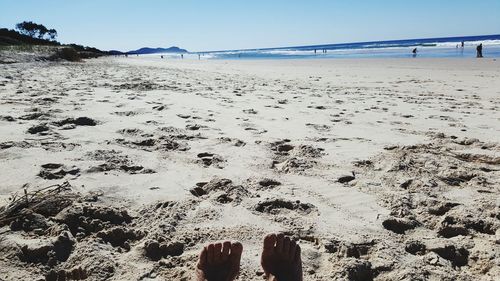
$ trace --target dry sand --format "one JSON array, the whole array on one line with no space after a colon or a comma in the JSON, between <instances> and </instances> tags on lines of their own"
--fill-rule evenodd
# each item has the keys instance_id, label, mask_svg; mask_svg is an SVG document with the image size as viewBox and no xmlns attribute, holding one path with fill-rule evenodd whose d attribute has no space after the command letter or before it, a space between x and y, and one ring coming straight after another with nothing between
<instances>
[{"instance_id":1,"label":"dry sand","mask_svg":"<svg viewBox=\"0 0 500 281\"><path fill-rule=\"evenodd\" d=\"M305 280L494 280L500 276L500 64L497 60L440 59L219 61L167 60L152 57L106 58L77 63L17 63L0 66L0 205L13 206L12 199L22 203L23 195L53 185L59 185L33 197L29 205L0 220L0 280L57 280L58 274L72 280L191 280L197 254L205 243L228 239L242 241L244 248L240 280L262 280L259 258L262 237L269 232L284 232L294 237L302 247Z\"/></svg>"}]
</instances>

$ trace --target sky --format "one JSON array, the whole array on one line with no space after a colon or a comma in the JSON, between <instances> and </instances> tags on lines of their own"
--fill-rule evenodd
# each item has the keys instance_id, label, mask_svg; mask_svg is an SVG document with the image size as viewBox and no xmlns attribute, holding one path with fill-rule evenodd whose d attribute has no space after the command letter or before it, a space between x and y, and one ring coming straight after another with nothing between
<instances>
[{"instance_id":1,"label":"sky","mask_svg":"<svg viewBox=\"0 0 500 281\"><path fill-rule=\"evenodd\" d=\"M58 41L65 43L76 43L105 50L120 50L125 51L146 47L165 47L176 46L193 51L203 51L295 46L341 43L456 36L500 34L500 0L420 0L416 1L402 0L83 0L0 0L0 28L14 28L15 24L27 20L43 24L58 31Z\"/></svg>"}]
</instances>

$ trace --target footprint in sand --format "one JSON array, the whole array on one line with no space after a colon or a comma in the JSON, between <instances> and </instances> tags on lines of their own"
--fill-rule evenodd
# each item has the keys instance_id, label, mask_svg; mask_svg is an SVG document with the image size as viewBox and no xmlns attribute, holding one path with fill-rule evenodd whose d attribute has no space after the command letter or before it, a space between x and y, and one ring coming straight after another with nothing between
<instances>
[{"instance_id":1,"label":"footprint in sand","mask_svg":"<svg viewBox=\"0 0 500 281\"><path fill-rule=\"evenodd\" d=\"M273 200L269 200L258 203L255 207L256 212L271 214L280 214L283 210L287 210L294 211L301 214L310 214L317 211L317 209L314 205L307 203L302 203L299 201L290 201L282 199L275 199Z\"/></svg>"},{"instance_id":2,"label":"footprint in sand","mask_svg":"<svg viewBox=\"0 0 500 281\"><path fill-rule=\"evenodd\" d=\"M224 169L223 164L225 161L221 156L216 154L204 152L205 153L200 153L197 155L197 159L198 157L197 163L201 164L205 167L215 167L220 169Z\"/></svg>"},{"instance_id":3,"label":"footprint in sand","mask_svg":"<svg viewBox=\"0 0 500 281\"><path fill-rule=\"evenodd\" d=\"M45 122L41 124L30 127L27 131L28 133L32 134L47 135L50 133L50 129Z\"/></svg>"},{"instance_id":4,"label":"footprint in sand","mask_svg":"<svg viewBox=\"0 0 500 281\"><path fill-rule=\"evenodd\" d=\"M61 179L65 177L67 175L78 176L80 172L80 169L76 167L68 167L62 164L52 163L47 163L49 164L45 164L41 165L41 170L38 175L40 177L47 180L52 180Z\"/></svg>"},{"instance_id":5,"label":"footprint in sand","mask_svg":"<svg viewBox=\"0 0 500 281\"><path fill-rule=\"evenodd\" d=\"M228 203L233 202L237 204L250 195L249 191L241 185L234 184L231 180L227 179L214 178L209 182L201 182L197 183L195 187L190 190L191 194L197 197L207 198L211 198L220 203L224 204Z\"/></svg>"}]
</instances>

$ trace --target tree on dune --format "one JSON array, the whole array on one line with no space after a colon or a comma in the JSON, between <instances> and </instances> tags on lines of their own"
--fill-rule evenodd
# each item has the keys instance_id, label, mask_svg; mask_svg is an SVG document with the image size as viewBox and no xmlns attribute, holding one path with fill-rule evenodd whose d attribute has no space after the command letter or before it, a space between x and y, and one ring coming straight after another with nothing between
<instances>
[{"instance_id":1,"label":"tree on dune","mask_svg":"<svg viewBox=\"0 0 500 281\"><path fill-rule=\"evenodd\" d=\"M57 31L54 29L49 29L43 25L42 24L38 24L31 21L24 21L24 22L16 24L16 30L21 34L29 36L33 38L43 39L47 35L49 40L54 40L57 36Z\"/></svg>"}]
</instances>

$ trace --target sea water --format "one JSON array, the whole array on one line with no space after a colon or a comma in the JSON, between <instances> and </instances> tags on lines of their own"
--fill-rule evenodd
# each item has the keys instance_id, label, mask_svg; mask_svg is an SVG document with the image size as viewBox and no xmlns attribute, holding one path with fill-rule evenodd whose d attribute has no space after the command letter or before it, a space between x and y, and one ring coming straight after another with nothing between
<instances>
[{"instance_id":1,"label":"sea water","mask_svg":"<svg viewBox=\"0 0 500 281\"><path fill-rule=\"evenodd\" d=\"M392 58L421 57L427 58L434 57L440 58L449 57L464 58L476 56L476 46L483 43L483 55L486 57L500 57L500 35L485 35L477 36L417 39L351 43L288 47L217 51L190 53L190 56L200 56L201 59L261 59L316 58ZM416 56L412 51L417 47L417 52ZM460 46L463 41L465 47Z\"/></svg>"}]
</instances>

